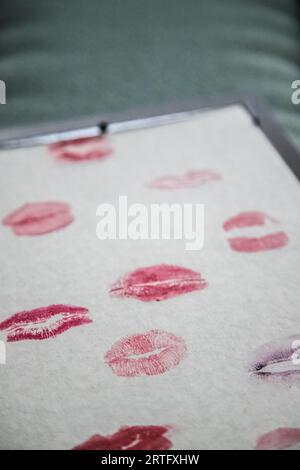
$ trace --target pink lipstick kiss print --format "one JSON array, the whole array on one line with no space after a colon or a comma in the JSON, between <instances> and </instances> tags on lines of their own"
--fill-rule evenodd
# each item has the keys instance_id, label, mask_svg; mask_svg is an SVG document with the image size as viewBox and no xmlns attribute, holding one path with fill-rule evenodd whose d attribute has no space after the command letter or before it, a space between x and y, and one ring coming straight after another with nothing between
<instances>
[{"instance_id":1,"label":"pink lipstick kiss print","mask_svg":"<svg viewBox=\"0 0 300 470\"><path fill-rule=\"evenodd\" d=\"M275 232L258 237L250 237L244 236L229 238L228 241L230 246L233 251L249 253L278 249L288 245L288 235L283 231L277 231ZM243 212L227 220L223 225L223 229L227 232L237 229L241 229L258 226L264 226L267 222L273 224L278 224L276 220L261 212L250 211L252 212Z\"/></svg>"},{"instance_id":2,"label":"pink lipstick kiss print","mask_svg":"<svg viewBox=\"0 0 300 470\"><path fill-rule=\"evenodd\" d=\"M15 314L0 323L0 331L6 331L7 336L6 341L11 342L26 340L43 340L55 337L71 328L93 322L88 316L88 309L81 307L57 304L28 311L23 311Z\"/></svg>"},{"instance_id":3,"label":"pink lipstick kiss print","mask_svg":"<svg viewBox=\"0 0 300 470\"><path fill-rule=\"evenodd\" d=\"M196 188L213 181L217 181L222 179L222 176L220 174L210 170L193 170L195 171L190 171L182 175L164 176L160 178L154 180L148 185L152 188L164 190L172 190L188 188Z\"/></svg>"},{"instance_id":4,"label":"pink lipstick kiss print","mask_svg":"<svg viewBox=\"0 0 300 470\"><path fill-rule=\"evenodd\" d=\"M167 450L172 448L173 443L164 435L169 431L169 427L165 426L133 426L127 427L124 426L112 435L104 436L98 434L94 435L80 445L76 446L73 450Z\"/></svg>"},{"instance_id":5,"label":"pink lipstick kiss print","mask_svg":"<svg viewBox=\"0 0 300 470\"><path fill-rule=\"evenodd\" d=\"M136 334L126 337L116 342L106 354L105 359L106 364L110 367L115 375L125 377L150 376L162 374L179 365L187 355L187 349L184 340L180 337L168 332L159 330L152 330L146 333Z\"/></svg>"},{"instance_id":6,"label":"pink lipstick kiss print","mask_svg":"<svg viewBox=\"0 0 300 470\"><path fill-rule=\"evenodd\" d=\"M178 266L161 264L148 267L139 268L119 279L113 284L110 290L111 295L122 298L134 298L145 302L166 300L166 299L194 291L205 289L208 285L207 281L201 277L201 274L186 268Z\"/></svg>"},{"instance_id":7,"label":"pink lipstick kiss print","mask_svg":"<svg viewBox=\"0 0 300 470\"><path fill-rule=\"evenodd\" d=\"M297 448L300 447L300 428L278 428L261 436L257 441L256 446L256 450L282 450L290 448L297 446Z\"/></svg>"},{"instance_id":8,"label":"pink lipstick kiss print","mask_svg":"<svg viewBox=\"0 0 300 470\"><path fill-rule=\"evenodd\" d=\"M65 161L74 162L78 162L94 160L101 160L107 157L112 154L112 148L108 141L106 137L94 137L92 138L83 138L74 140L64 141L59 142L51 145L49 147L50 152L58 158Z\"/></svg>"},{"instance_id":9,"label":"pink lipstick kiss print","mask_svg":"<svg viewBox=\"0 0 300 470\"><path fill-rule=\"evenodd\" d=\"M28 203L17 209L5 217L2 222L5 226L11 227L15 235L20 236L26 236L43 235L63 228L72 223L74 219L72 215L68 204L60 202L36 202L34 203Z\"/></svg>"}]
</instances>

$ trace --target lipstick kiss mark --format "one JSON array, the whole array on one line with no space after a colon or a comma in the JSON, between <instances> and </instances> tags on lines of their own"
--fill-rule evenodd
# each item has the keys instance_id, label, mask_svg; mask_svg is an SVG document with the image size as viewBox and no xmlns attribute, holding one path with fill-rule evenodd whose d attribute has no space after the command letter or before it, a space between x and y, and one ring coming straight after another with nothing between
<instances>
[{"instance_id":1,"label":"lipstick kiss mark","mask_svg":"<svg viewBox=\"0 0 300 470\"><path fill-rule=\"evenodd\" d=\"M151 182L149 186L156 189L171 190L187 188L199 187L207 183L212 181L216 181L222 179L222 177L220 174L210 170L196 170L194 171L190 171L182 175L172 176L166 176L156 179Z\"/></svg>"},{"instance_id":2,"label":"lipstick kiss mark","mask_svg":"<svg viewBox=\"0 0 300 470\"><path fill-rule=\"evenodd\" d=\"M103 436L98 434L94 435L80 445L76 446L73 450L167 450L171 448L173 444L165 435L169 430L169 427L165 426L131 426L129 427L122 427L114 434L107 436Z\"/></svg>"},{"instance_id":3,"label":"lipstick kiss mark","mask_svg":"<svg viewBox=\"0 0 300 470\"><path fill-rule=\"evenodd\" d=\"M263 226L267 220L268 220L274 223L278 223L276 220L261 212L249 211L251 212L244 212L237 215L231 218L224 223L223 227L225 231L229 231L236 228L240 228L256 226Z\"/></svg>"},{"instance_id":4,"label":"lipstick kiss mark","mask_svg":"<svg viewBox=\"0 0 300 470\"><path fill-rule=\"evenodd\" d=\"M247 252L251 253L276 249L286 246L288 243L288 237L286 233L282 231L278 231L261 237L236 237L227 239L232 250L239 252ZM276 220L261 212L251 211L253 212L243 212L227 220L223 225L223 229L226 231L230 231L234 229L258 226L264 226L268 221L274 224L278 223Z\"/></svg>"},{"instance_id":5,"label":"lipstick kiss mark","mask_svg":"<svg viewBox=\"0 0 300 470\"><path fill-rule=\"evenodd\" d=\"M6 342L12 342L24 340L42 340L52 338L66 331L71 328L93 322L88 316L88 309L81 307L57 304L39 308L29 311L23 311L15 314L0 323L0 331L7 330Z\"/></svg>"},{"instance_id":6,"label":"lipstick kiss mark","mask_svg":"<svg viewBox=\"0 0 300 470\"><path fill-rule=\"evenodd\" d=\"M132 297L142 301L159 301L190 292L205 289L208 285L206 280L202 278L200 273L179 266L163 264L140 268L117 280L113 285L110 290L111 295L122 298Z\"/></svg>"},{"instance_id":7,"label":"lipstick kiss mark","mask_svg":"<svg viewBox=\"0 0 300 470\"><path fill-rule=\"evenodd\" d=\"M285 338L281 338L276 341L264 344L256 351L254 359L249 369L250 374L260 379L275 382L284 382L290 385L295 383L299 384L300 380L300 335L295 335Z\"/></svg>"},{"instance_id":8,"label":"lipstick kiss mark","mask_svg":"<svg viewBox=\"0 0 300 470\"><path fill-rule=\"evenodd\" d=\"M109 351L105 354L105 361L111 368L115 375L129 377L160 375L177 366L186 357L187 349L184 340L180 337L168 332L159 330L150 330L149 332L141 334L135 334L124 338L116 342Z\"/></svg>"},{"instance_id":9,"label":"lipstick kiss mark","mask_svg":"<svg viewBox=\"0 0 300 470\"><path fill-rule=\"evenodd\" d=\"M72 223L74 219L70 211L70 206L67 204L59 202L38 202L34 203L27 203L6 216L2 221L3 225L11 227L15 235L21 236L42 235L62 228Z\"/></svg>"},{"instance_id":10,"label":"lipstick kiss mark","mask_svg":"<svg viewBox=\"0 0 300 470\"><path fill-rule=\"evenodd\" d=\"M256 446L256 450L281 450L289 448L300 444L300 428L278 428L261 436L257 441Z\"/></svg>"},{"instance_id":11,"label":"lipstick kiss mark","mask_svg":"<svg viewBox=\"0 0 300 470\"><path fill-rule=\"evenodd\" d=\"M105 158L112 154L112 148L108 141L106 137L94 137L92 138L84 138L66 141L62 141L51 145L49 147L50 152L54 154L57 158L68 161L75 162L79 162L93 160L100 160Z\"/></svg>"}]
</instances>

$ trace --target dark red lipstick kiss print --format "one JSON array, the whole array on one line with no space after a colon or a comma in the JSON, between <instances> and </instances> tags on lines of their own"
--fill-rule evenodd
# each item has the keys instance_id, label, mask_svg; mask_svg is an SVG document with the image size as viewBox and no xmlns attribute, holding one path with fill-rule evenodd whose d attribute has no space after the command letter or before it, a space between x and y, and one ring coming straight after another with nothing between
<instances>
[{"instance_id":1,"label":"dark red lipstick kiss print","mask_svg":"<svg viewBox=\"0 0 300 470\"><path fill-rule=\"evenodd\" d=\"M93 160L101 160L107 157L112 154L112 148L108 141L106 137L94 137L92 138L84 138L72 140L64 141L50 145L49 148L50 152L54 154L58 158L62 160L73 162L79 162Z\"/></svg>"},{"instance_id":2,"label":"dark red lipstick kiss print","mask_svg":"<svg viewBox=\"0 0 300 470\"><path fill-rule=\"evenodd\" d=\"M178 266L161 264L161 265L139 268L116 281L113 285L110 290L111 295L122 298L134 298L145 302L165 300L169 298L188 293L193 291L205 289L208 285L207 281L201 277L201 274L186 268Z\"/></svg>"},{"instance_id":3,"label":"dark red lipstick kiss print","mask_svg":"<svg viewBox=\"0 0 300 470\"><path fill-rule=\"evenodd\" d=\"M114 374L118 376L128 377L147 376L160 375L179 365L186 356L187 352L187 348L183 339L169 332L158 330L152 330L145 333L128 336L116 342L105 355L105 361L111 368Z\"/></svg>"},{"instance_id":4,"label":"dark red lipstick kiss print","mask_svg":"<svg viewBox=\"0 0 300 470\"><path fill-rule=\"evenodd\" d=\"M300 444L300 428L278 428L261 436L257 441L256 446L256 450L282 450L293 447Z\"/></svg>"},{"instance_id":5,"label":"dark red lipstick kiss print","mask_svg":"<svg viewBox=\"0 0 300 470\"><path fill-rule=\"evenodd\" d=\"M165 435L169 430L169 427L165 426L131 426L129 427L122 427L114 434L107 436L103 436L98 434L94 435L80 445L76 446L73 450L167 450L172 448L173 444Z\"/></svg>"},{"instance_id":6,"label":"dark red lipstick kiss print","mask_svg":"<svg viewBox=\"0 0 300 470\"><path fill-rule=\"evenodd\" d=\"M194 188L199 187L207 183L214 181L220 180L223 178L220 174L210 170L193 170L195 171L190 171L182 175L170 176L170 175L159 178L152 181L149 186L152 188L166 190L171 190L189 188Z\"/></svg>"},{"instance_id":7,"label":"dark red lipstick kiss print","mask_svg":"<svg viewBox=\"0 0 300 470\"><path fill-rule=\"evenodd\" d=\"M23 311L15 314L0 323L0 331L6 331L7 335L6 342L12 342L26 340L43 340L55 337L71 328L93 322L88 316L88 309L82 307L58 304L27 311Z\"/></svg>"},{"instance_id":8,"label":"dark red lipstick kiss print","mask_svg":"<svg viewBox=\"0 0 300 470\"><path fill-rule=\"evenodd\" d=\"M276 249L284 247L288 244L288 237L286 233L282 231L278 231L273 233L258 237L235 237L227 239L232 250L239 252L246 252L251 253ZM267 221L275 224L279 223L276 220L261 212L250 211L252 212L243 212L227 220L223 225L224 231L230 231L234 229L244 228L258 226L264 226Z\"/></svg>"},{"instance_id":9,"label":"dark red lipstick kiss print","mask_svg":"<svg viewBox=\"0 0 300 470\"><path fill-rule=\"evenodd\" d=\"M27 203L6 216L2 221L3 225L11 227L16 236L26 236L41 235L55 231L65 227L73 222L73 217L70 211L70 207L68 204L60 202L37 202L33 203Z\"/></svg>"}]
</instances>

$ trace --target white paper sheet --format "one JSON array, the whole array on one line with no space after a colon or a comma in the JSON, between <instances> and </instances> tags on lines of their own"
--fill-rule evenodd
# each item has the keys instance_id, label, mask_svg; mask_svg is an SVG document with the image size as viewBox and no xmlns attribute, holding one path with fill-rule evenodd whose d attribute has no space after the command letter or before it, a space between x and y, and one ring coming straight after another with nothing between
<instances>
[{"instance_id":1,"label":"white paper sheet","mask_svg":"<svg viewBox=\"0 0 300 470\"><path fill-rule=\"evenodd\" d=\"M60 201L70 204L75 222L61 230L40 236L17 237L9 227L0 226L1 293L0 302L0 322L17 312L60 303L87 307L93 322L67 331L53 339L38 341L25 340L6 344L6 365L0 365L0 447L4 449L70 449L96 434L107 435L116 432L121 426L144 425L171 425L169 436L174 449L253 449L258 436L280 427L300 428L299 386L262 381L250 376L248 370L256 349L265 343L284 337L300 334L299 318L300 250L300 194L298 181L259 128L253 125L250 117L240 106L200 114L185 122L109 136L114 153L103 161L77 162L59 162L45 146L0 152L1 197L0 219L27 202ZM129 203L203 203L205 207L205 243L202 251L186 251L183 241L165 241L99 240L96 236L96 208L102 201L117 204L119 195L127 195ZM146 332L153 329L168 331L184 339L189 354L178 366L161 375L129 378L116 376L104 360L104 356L114 343L127 335ZM208 288L158 302L143 302L132 298L122 299L109 296L109 289L118 277L138 268L162 263L182 266L201 273L209 284ZM280 229L288 234L289 244L280 249L256 253L239 253L231 250L227 240L229 236L222 228L224 221L242 211L262 211L278 220ZM179 175L191 170L209 169L221 173L222 180L194 188L168 191L149 189L148 184L154 179L166 175ZM7 332L1 331L0 339L5 341ZM265 228L258 227L256 234L264 233Z\"/></svg>"}]
</instances>

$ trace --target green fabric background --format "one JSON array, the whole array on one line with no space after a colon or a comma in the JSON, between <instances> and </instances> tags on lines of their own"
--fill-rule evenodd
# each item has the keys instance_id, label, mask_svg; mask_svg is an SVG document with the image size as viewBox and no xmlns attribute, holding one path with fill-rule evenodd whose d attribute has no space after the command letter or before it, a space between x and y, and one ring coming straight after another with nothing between
<instances>
[{"instance_id":1,"label":"green fabric background","mask_svg":"<svg viewBox=\"0 0 300 470\"><path fill-rule=\"evenodd\" d=\"M5 79L7 86L7 104L0 107L0 127L63 119L177 102L183 100L237 92L253 92L266 99L300 148L300 107L291 104L291 82L300 78L300 6L296 0L68 0L1 0L0 15L0 79Z\"/></svg>"}]
</instances>

